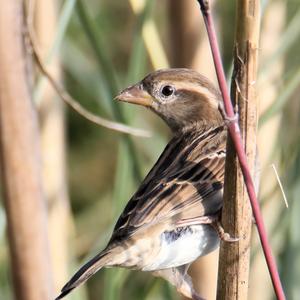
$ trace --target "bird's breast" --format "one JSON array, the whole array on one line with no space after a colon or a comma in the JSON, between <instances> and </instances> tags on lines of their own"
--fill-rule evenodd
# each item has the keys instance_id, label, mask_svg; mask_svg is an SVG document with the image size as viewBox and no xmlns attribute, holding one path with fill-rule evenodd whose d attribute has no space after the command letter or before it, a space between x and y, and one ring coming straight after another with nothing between
<instances>
[{"instance_id":1,"label":"bird's breast","mask_svg":"<svg viewBox=\"0 0 300 300\"><path fill-rule=\"evenodd\" d=\"M191 263L199 257L207 254L217 248L219 244L219 238L215 230L209 225L193 225L191 226L181 227L171 231L166 231L161 234L161 240L160 249L155 259L147 264L143 269L145 271L151 271L179 266Z\"/></svg>"}]
</instances>

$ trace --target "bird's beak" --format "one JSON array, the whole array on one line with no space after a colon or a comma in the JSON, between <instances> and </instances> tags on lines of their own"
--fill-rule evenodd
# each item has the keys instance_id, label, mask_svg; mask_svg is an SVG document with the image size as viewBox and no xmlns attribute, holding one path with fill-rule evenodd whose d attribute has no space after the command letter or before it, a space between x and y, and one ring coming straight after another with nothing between
<instances>
[{"instance_id":1,"label":"bird's beak","mask_svg":"<svg viewBox=\"0 0 300 300\"><path fill-rule=\"evenodd\" d=\"M128 88L125 89L118 95L114 98L117 100L126 102L141 105L147 107L151 107L152 105L153 100L150 94L143 89L139 84L128 87Z\"/></svg>"}]
</instances>

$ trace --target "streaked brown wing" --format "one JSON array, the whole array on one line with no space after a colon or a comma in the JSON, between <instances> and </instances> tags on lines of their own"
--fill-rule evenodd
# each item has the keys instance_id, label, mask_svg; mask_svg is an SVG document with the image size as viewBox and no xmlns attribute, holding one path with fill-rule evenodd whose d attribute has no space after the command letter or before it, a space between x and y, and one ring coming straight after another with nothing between
<instances>
[{"instance_id":1,"label":"streaked brown wing","mask_svg":"<svg viewBox=\"0 0 300 300\"><path fill-rule=\"evenodd\" d=\"M176 137L171 140L155 165L145 179L138 190L128 203L118 221L115 227L112 240L118 239L129 236L137 230L162 222L169 221L174 223L183 219L188 219L206 215L215 214L221 208L222 202L222 195L225 155L226 131L223 127L219 127L200 133L187 133L179 137Z\"/></svg>"}]
</instances>

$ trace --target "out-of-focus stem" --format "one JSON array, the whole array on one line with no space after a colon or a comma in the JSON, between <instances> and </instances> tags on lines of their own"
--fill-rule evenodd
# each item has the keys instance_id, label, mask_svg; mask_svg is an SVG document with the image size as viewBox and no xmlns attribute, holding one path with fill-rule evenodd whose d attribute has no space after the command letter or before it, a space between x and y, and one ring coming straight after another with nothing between
<instances>
[{"instance_id":1,"label":"out-of-focus stem","mask_svg":"<svg viewBox=\"0 0 300 300\"><path fill-rule=\"evenodd\" d=\"M167 68L169 65L167 57L163 48L162 43L159 36L157 28L153 20L149 19L144 22L142 30L142 34L149 57L154 69ZM128 0L135 14L139 14L143 9L145 5L146 1L144 0Z\"/></svg>"},{"instance_id":2,"label":"out-of-focus stem","mask_svg":"<svg viewBox=\"0 0 300 300\"><path fill-rule=\"evenodd\" d=\"M39 110L41 129L41 135L43 170L43 175L44 187L48 204L49 234L51 249L51 255L55 284L55 290L59 290L67 278L69 255L68 242L70 230L70 214L67 189L65 159L65 121L63 104L54 92L48 83L43 90L39 104ZM34 10L35 19L34 23L35 31L41 54L45 57L52 45L56 30L56 1L48 0L36 1L36 6ZM48 67L57 81L60 80L59 62L57 56Z\"/></svg>"},{"instance_id":3,"label":"out-of-focus stem","mask_svg":"<svg viewBox=\"0 0 300 300\"><path fill-rule=\"evenodd\" d=\"M278 114L270 119L261 126L258 133L258 148L261 170L260 199L267 199L262 207L266 226L269 232L276 225L284 208L283 200L281 202L281 194L274 191L274 187L278 187L273 169L270 164L275 162L276 166L280 166L279 151L274 152L274 147L278 150L277 146L281 114ZM286 7L287 3L284 1L271 1L268 5L264 15L264 19L261 31L260 60L262 69L263 62L273 55L277 50L275 46L281 47L280 41L286 24ZM279 83L284 75L284 65L285 59L283 57L275 60L269 65L268 72L265 73L266 77L263 83L258 85L258 95L260 100L260 116L264 115L269 107L273 107L279 95ZM269 277L268 271L265 267L265 263L262 251L257 251L256 255L252 255L250 278L249 299L257 299L261 297L263 292L263 299L272 299L273 294L272 287ZM274 237L272 236L272 245L275 253L279 251L279 247L284 246L274 243ZM252 248L259 247L259 241L255 235L253 236L254 242ZM285 240L280 238L282 245Z\"/></svg>"},{"instance_id":4,"label":"out-of-focus stem","mask_svg":"<svg viewBox=\"0 0 300 300\"><path fill-rule=\"evenodd\" d=\"M48 300L53 299L52 275L48 243L47 220L47 209L42 187L41 158L36 112L32 102L32 97L29 85L31 72L27 67L28 63L25 51L23 36L24 16L24 9L22 1L11 0L7 1L0 1L0 70L0 147L2 172L3 176L4 198L6 211L11 263L14 282L15 298L21 300Z\"/></svg>"}]
</instances>

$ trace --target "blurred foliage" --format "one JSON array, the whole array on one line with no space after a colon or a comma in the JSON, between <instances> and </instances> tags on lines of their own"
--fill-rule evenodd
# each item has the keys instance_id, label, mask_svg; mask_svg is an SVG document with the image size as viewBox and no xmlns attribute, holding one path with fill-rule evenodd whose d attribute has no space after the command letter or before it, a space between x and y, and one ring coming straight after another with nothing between
<instances>
[{"instance_id":1,"label":"blurred foliage","mask_svg":"<svg viewBox=\"0 0 300 300\"><path fill-rule=\"evenodd\" d=\"M82 262L105 246L117 217L143 177L157 159L168 139L169 132L160 120L142 108L117 103L113 99L119 90L140 79L152 69L149 54L141 34L144 24L151 18L160 29L163 48L172 51L168 46L168 34L167 3L172 0L156 1L148 0L142 11L137 15L133 12L129 1L113 1L105 0L77 1L65 0L61 8L57 31L57 38L49 55L49 62L55 51L60 51L65 85L67 89L82 105L101 116L151 130L155 134L149 139L135 138L95 126L73 112L67 110L67 133L68 141L67 158L70 198L76 229L75 239L71 241L76 259ZM289 299L300 299L300 225L299 221L300 207L298 197L300 190L300 108L299 102L300 80L300 38L300 10L298 0L287 2L286 30L278 44L274 45L274 55L261 64L260 72L263 81L267 81L274 61L280 59L285 61L284 73L281 82L272 83L280 86L280 91L274 105L264 112L260 125L262 126L278 114L282 120L274 152L280 159L280 172L290 206L289 210L284 210L274 229L274 235L279 234L282 241L279 260L282 278ZM100 272L88 282L86 296L76 291L70 299L108 300L127 299L178 299L176 292L161 280L144 273L118 269L107 269ZM234 1L218 3L215 16L221 25L219 35L223 51L224 64L227 70L231 65L234 30ZM5 232L5 216L2 207L0 213L0 299L11 299L11 281L7 275L9 270ZM70 274L79 265L75 262L70 268ZM265 11L272 1L265 1ZM278 194L276 185L273 190ZM273 201L270 197L264 201Z\"/></svg>"}]
</instances>

